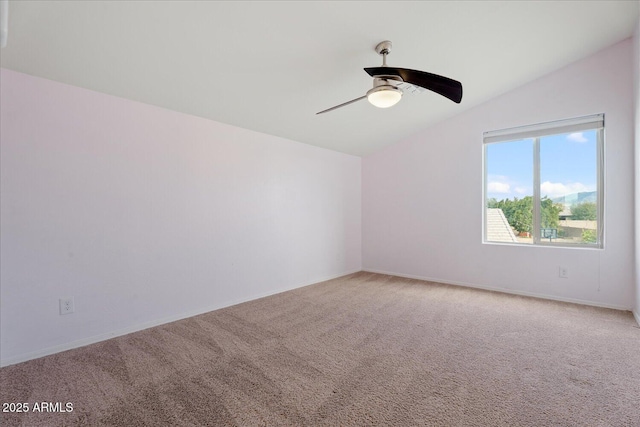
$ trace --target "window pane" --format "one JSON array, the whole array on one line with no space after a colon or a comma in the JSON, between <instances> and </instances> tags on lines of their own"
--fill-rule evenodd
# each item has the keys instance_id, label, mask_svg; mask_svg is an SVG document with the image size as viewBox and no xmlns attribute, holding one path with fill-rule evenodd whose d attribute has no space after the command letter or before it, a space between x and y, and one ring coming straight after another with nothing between
<instances>
[{"instance_id":1,"label":"window pane","mask_svg":"<svg viewBox=\"0 0 640 427\"><path fill-rule=\"evenodd\" d=\"M597 190L597 130L587 131L549 136L540 138L540 201L541 239L543 243L547 242L569 244L597 244L598 199Z\"/></svg>"},{"instance_id":2,"label":"window pane","mask_svg":"<svg viewBox=\"0 0 640 427\"><path fill-rule=\"evenodd\" d=\"M486 241L503 242L534 243L531 234L532 229L533 205L533 139L524 139L523 140L495 143L485 145L486 199Z\"/></svg>"}]
</instances>

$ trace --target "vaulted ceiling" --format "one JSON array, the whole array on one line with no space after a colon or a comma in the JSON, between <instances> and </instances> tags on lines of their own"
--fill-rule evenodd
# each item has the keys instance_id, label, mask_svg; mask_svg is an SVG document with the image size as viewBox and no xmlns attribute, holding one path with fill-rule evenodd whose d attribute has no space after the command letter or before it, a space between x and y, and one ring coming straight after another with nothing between
<instances>
[{"instance_id":1,"label":"vaulted ceiling","mask_svg":"<svg viewBox=\"0 0 640 427\"><path fill-rule=\"evenodd\" d=\"M0 51L2 67L41 77L350 154L364 156L398 140L631 36L638 17L638 1L505 1L345 2L283 1L225 2L203 1L10 1L8 45ZM459 105L433 93L406 94L398 105L388 109L376 109L365 100L319 116L314 113L365 94L373 82L362 68L381 65L381 58L373 51L377 42L391 39L394 48L388 58L389 65L423 70L462 81L465 95Z\"/></svg>"}]
</instances>

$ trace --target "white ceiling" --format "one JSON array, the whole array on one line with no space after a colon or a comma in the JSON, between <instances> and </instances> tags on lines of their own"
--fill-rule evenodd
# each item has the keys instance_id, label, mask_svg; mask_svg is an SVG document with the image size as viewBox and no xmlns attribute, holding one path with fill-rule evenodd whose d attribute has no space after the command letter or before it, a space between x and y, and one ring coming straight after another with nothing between
<instances>
[{"instance_id":1,"label":"white ceiling","mask_svg":"<svg viewBox=\"0 0 640 427\"><path fill-rule=\"evenodd\" d=\"M8 45L0 51L2 67L322 147L356 155L363 156L480 103L631 36L638 14L638 1L511 1L345 2L279 1L238 2L188 1L11 1L10 5ZM381 65L381 59L372 48L386 38L394 43L388 65L423 70L462 81L465 95L459 105L433 93L406 94L398 105L389 109L377 109L364 100L318 117L314 113L365 94L373 82L362 68Z\"/></svg>"}]
</instances>

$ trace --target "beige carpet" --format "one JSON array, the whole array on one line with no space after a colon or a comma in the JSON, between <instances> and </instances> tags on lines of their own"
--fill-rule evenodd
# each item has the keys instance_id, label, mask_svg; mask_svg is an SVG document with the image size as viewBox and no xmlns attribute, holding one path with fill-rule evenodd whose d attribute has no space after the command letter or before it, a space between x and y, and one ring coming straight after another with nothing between
<instances>
[{"instance_id":1,"label":"beige carpet","mask_svg":"<svg viewBox=\"0 0 640 427\"><path fill-rule=\"evenodd\" d=\"M368 273L360 273L257 300L77 349L0 369L1 402L72 402L74 412L56 413L1 414L1 426L103 426L366 426L640 426L640 331L630 313L515 296Z\"/></svg>"}]
</instances>

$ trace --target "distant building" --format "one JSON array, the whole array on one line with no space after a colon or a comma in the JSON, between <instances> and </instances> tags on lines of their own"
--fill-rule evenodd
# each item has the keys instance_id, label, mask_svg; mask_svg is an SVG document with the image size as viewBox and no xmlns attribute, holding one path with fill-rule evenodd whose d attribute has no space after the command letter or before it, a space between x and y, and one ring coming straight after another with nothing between
<instances>
[{"instance_id":1,"label":"distant building","mask_svg":"<svg viewBox=\"0 0 640 427\"><path fill-rule=\"evenodd\" d=\"M559 220L563 221L564 220L568 220L572 217L571 206L572 205L567 204L563 204L563 208L562 212L559 213Z\"/></svg>"}]
</instances>

